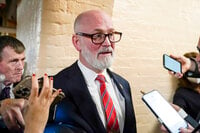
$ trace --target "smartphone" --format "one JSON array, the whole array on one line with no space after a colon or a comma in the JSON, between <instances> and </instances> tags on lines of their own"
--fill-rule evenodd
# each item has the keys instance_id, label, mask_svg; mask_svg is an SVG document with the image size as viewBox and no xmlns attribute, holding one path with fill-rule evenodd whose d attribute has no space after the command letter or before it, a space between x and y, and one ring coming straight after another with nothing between
<instances>
[{"instance_id":1,"label":"smartphone","mask_svg":"<svg viewBox=\"0 0 200 133\"><path fill-rule=\"evenodd\" d=\"M163 64L164 68L165 68L176 73L181 73L182 71L181 72L182 67L180 62L165 54L163 54Z\"/></svg>"},{"instance_id":2,"label":"smartphone","mask_svg":"<svg viewBox=\"0 0 200 133\"><path fill-rule=\"evenodd\" d=\"M153 90L153 91L146 93L142 96L142 99L147 106L157 118L165 127L168 131L168 132L173 133L179 133L179 129L182 127L183 128L187 128L187 124L186 122L178 113L164 98L157 90Z\"/></svg>"}]
</instances>

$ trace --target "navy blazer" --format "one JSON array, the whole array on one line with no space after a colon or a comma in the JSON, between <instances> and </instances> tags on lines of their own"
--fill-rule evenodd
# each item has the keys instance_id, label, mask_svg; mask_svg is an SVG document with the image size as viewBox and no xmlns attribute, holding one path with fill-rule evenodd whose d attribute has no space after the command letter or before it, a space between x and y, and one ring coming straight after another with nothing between
<instances>
[{"instance_id":1,"label":"navy blazer","mask_svg":"<svg viewBox=\"0 0 200 133\"><path fill-rule=\"evenodd\" d=\"M60 125L65 124L81 129L81 132L94 133L106 133L106 131L98 113L96 106L90 94L84 79L84 77L81 71L78 66L77 61L69 67L64 69L54 76L54 88L58 88L57 89L61 88L63 92L64 92L66 96L57 106L57 108L55 114L55 123L59 123ZM109 75L114 81L125 100L125 120L123 133L136 133L136 123L134 111L132 101L131 93L129 83L124 79L120 76L112 72L108 69L107 71Z\"/></svg>"}]
</instances>

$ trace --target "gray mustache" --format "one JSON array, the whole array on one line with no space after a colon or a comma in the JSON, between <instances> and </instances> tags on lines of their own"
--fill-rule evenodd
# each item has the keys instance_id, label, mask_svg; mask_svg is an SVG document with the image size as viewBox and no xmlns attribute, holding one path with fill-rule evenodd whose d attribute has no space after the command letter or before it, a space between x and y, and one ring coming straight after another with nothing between
<instances>
[{"instance_id":1,"label":"gray mustache","mask_svg":"<svg viewBox=\"0 0 200 133\"><path fill-rule=\"evenodd\" d=\"M111 48L103 48L105 49L101 49L99 52L99 53L104 52L113 52L113 49Z\"/></svg>"}]
</instances>

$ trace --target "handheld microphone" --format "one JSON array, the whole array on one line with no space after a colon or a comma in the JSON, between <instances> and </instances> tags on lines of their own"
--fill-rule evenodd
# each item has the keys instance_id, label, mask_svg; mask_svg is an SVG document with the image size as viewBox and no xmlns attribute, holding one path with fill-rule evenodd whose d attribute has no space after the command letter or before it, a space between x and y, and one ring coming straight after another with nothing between
<instances>
[{"instance_id":1,"label":"handheld microphone","mask_svg":"<svg viewBox=\"0 0 200 133\"><path fill-rule=\"evenodd\" d=\"M5 75L4 74L0 74L0 83L4 82L5 80Z\"/></svg>"}]
</instances>

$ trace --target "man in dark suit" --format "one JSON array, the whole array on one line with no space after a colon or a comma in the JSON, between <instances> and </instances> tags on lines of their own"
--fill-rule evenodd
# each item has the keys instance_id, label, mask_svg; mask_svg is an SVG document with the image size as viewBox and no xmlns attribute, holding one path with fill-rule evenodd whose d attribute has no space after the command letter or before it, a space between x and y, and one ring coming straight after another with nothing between
<instances>
[{"instance_id":1,"label":"man in dark suit","mask_svg":"<svg viewBox=\"0 0 200 133\"><path fill-rule=\"evenodd\" d=\"M0 82L0 131L3 132L8 132L8 129L13 132L21 132L23 129L25 123L23 118L22 111L24 109L25 103L25 99L19 98L21 99L16 99L12 90L14 89L14 84L20 82L23 74L24 69L25 53L25 47L22 42L15 38L10 36L0 36L0 75L5 77L2 79L1 77Z\"/></svg>"},{"instance_id":2,"label":"man in dark suit","mask_svg":"<svg viewBox=\"0 0 200 133\"><path fill-rule=\"evenodd\" d=\"M126 80L109 69L112 63L115 50L115 43L120 41L122 34L121 32L117 32L114 28L110 16L103 12L98 10L90 10L80 14L76 19L74 25L74 31L75 33L72 38L73 45L79 53L79 60L69 67L64 69L54 76L54 88L61 88L67 97L59 103L55 115L55 122L60 126L65 127L63 126L74 127L81 130L73 132L100 133L114 132L117 133L136 133L136 123L131 94L131 90L129 84Z\"/></svg>"}]
</instances>

